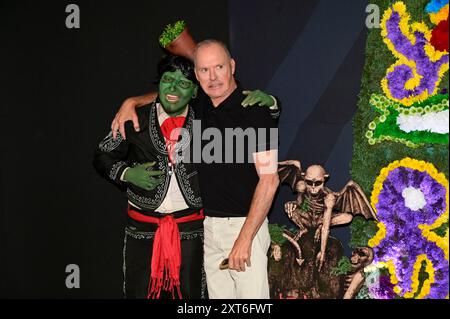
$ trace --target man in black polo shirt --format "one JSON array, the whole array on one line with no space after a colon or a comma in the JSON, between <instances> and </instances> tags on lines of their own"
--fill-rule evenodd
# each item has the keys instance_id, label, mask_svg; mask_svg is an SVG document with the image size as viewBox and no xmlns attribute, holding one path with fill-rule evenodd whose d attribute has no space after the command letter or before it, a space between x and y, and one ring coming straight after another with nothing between
<instances>
[{"instance_id":1,"label":"man in black polo shirt","mask_svg":"<svg viewBox=\"0 0 450 319\"><path fill-rule=\"evenodd\" d=\"M198 44L194 56L196 77L204 91L211 98L203 107L201 116L203 135L211 128L220 131L222 151L221 157L213 154L213 161L208 161L204 144L201 164L198 166L202 196L206 216L204 223L205 228L204 257L208 291L210 298L269 298L267 270L267 252L270 245L267 216L279 183L277 172L277 136L269 133L271 128L276 130L276 123L265 108L242 108L240 104L245 97L240 86L234 79L235 63L225 46L221 43L213 40L207 40ZM238 148L236 139L233 143L227 143L227 136L234 128L249 133L256 132L256 141L245 137L244 155ZM218 266L224 258L228 258L229 268L221 271ZM243 155L244 159L240 164L236 162Z\"/></svg>"},{"instance_id":2,"label":"man in black polo shirt","mask_svg":"<svg viewBox=\"0 0 450 319\"><path fill-rule=\"evenodd\" d=\"M196 118L200 119L204 137L211 133L215 138L211 141L204 139L198 169L205 216L204 262L209 298L269 298L269 292L267 270L267 253L270 243L267 216L279 183L277 171L277 145L276 122L270 115L278 112L276 101L264 93L252 94L251 98L246 97L240 86L234 78L235 63L224 44L215 40L207 40L198 44L195 53L195 70L197 79L207 97L201 94L195 101ZM242 100L246 104L273 105L272 112L266 107L241 107ZM221 270L218 265L228 257L229 269ZM238 143L244 133L249 135L244 138L243 150ZM122 121L132 119L133 116L124 115ZM237 137L228 138L233 131ZM146 102L152 99L147 94ZM243 134L238 134L240 129Z\"/></svg>"}]
</instances>

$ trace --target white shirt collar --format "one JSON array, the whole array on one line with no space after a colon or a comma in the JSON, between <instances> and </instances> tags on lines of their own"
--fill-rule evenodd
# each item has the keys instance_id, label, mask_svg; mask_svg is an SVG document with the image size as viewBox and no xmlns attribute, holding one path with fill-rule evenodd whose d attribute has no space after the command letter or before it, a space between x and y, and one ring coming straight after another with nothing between
<instances>
[{"instance_id":1,"label":"white shirt collar","mask_svg":"<svg viewBox=\"0 0 450 319\"><path fill-rule=\"evenodd\" d=\"M157 103L157 115L159 124L161 125L166 119L170 117L165 111L163 107L160 103ZM188 111L189 107L188 105L183 113L178 115L177 117L185 116L186 118Z\"/></svg>"}]
</instances>

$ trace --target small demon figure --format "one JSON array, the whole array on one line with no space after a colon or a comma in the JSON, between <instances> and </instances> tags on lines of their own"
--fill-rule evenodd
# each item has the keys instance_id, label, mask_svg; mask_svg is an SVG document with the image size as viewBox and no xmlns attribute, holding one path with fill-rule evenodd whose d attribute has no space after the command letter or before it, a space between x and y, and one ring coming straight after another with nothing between
<instances>
[{"instance_id":1,"label":"small demon figure","mask_svg":"<svg viewBox=\"0 0 450 319\"><path fill-rule=\"evenodd\" d=\"M357 247L352 253L351 259L351 263L352 267L351 271L345 278L345 286L344 284L345 293L343 299L354 299L363 285L365 280L364 268L371 264L373 260L374 256L372 248L366 247Z\"/></svg>"},{"instance_id":2,"label":"small demon figure","mask_svg":"<svg viewBox=\"0 0 450 319\"><path fill-rule=\"evenodd\" d=\"M325 251L327 244L330 228L336 226L350 223L355 215L361 214L367 219L373 218L377 220L376 216L361 187L353 181L349 181L341 191L335 192L324 186L329 177L324 168L319 165L310 165L304 173L299 162L290 160L288 161L280 162L278 170L281 182L286 182L291 186L292 190L297 192L298 196L296 201L287 202L285 205L285 211L290 219L299 227L299 232L289 241L294 244L299 252L298 264L301 265L304 260L297 242L305 233L313 231L315 235L314 238L316 242L320 242L320 250L317 255L316 262L319 271L321 270L325 260Z\"/></svg>"}]
</instances>

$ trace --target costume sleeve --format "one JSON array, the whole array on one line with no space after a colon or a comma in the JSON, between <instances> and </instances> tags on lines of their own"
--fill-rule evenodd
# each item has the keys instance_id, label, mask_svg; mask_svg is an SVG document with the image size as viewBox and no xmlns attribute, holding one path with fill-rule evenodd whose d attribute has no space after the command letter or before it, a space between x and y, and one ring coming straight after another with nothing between
<instances>
[{"instance_id":1,"label":"costume sleeve","mask_svg":"<svg viewBox=\"0 0 450 319\"><path fill-rule=\"evenodd\" d=\"M273 99L275 104L273 106L269 107L269 111L272 118L274 120L278 123L278 121L280 117L282 108L279 99L271 95L270 95Z\"/></svg>"},{"instance_id":2,"label":"costume sleeve","mask_svg":"<svg viewBox=\"0 0 450 319\"><path fill-rule=\"evenodd\" d=\"M124 139L119 132L115 141L113 138L111 131L99 144L95 152L93 164L97 171L105 178L113 181L122 186L124 182L121 181L121 177L124 171L129 165L128 161L127 161L129 144L127 140Z\"/></svg>"}]
</instances>

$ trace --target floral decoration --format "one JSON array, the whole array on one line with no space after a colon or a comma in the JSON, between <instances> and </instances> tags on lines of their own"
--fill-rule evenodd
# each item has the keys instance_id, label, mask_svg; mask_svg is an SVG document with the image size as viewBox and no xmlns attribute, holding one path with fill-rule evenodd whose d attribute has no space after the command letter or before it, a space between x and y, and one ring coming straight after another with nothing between
<instances>
[{"instance_id":1,"label":"floral decoration","mask_svg":"<svg viewBox=\"0 0 450 319\"><path fill-rule=\"evenodd\" d=\"M366 137L370 145L385 141L392 141L399 142L414 148L427 143L434 144L449 144L449 131L448 133L449 120L448 116L449 104L448 94L444 95L440 94L433 96L422 102L417 102L410 106L406 107L395 101L391 100L380 94L372 94L369 103L380 115L368 124L368 129L366 132Z\"/></svg>"},{"instance_id":2,"label":"floral decoration","mask_svg":"<svg viewBox=\"0 0 450 319\"><path fill-rule=\"evenodd\" d=\"M379 219L379 231L369 242L369 246L374 247L374 263L385 267L389 270L390 281L394 286L393 291L398 295L404 298L421 298L440 299L448 297L449 285L449 240L448 227L444 237L438 236L433 230L448 222L449 188L448 181L444 174L440 173L432 164L411 158L405 158L399 161L395 161L382 169L375 182L371 198L371 203ZM424 266L427 277L424 281L419 281L419 271ZM426 200L410 198L416 194L420 194ZM406 189L415 191L404 192Z\"/></svg>"},{"instance_id":3,"label":"floral decoration","mask_svg":"<svg viewBox=\"0 0 450 319\"><path fill-rule=\"evenodd\" d=\"M382 79L381 84L383 91L389 99L397 101L406 106L411 106L414 102L423 101L438 92L438 86L443 76L449 67L449 57L448 52L443 52L438 50L430 43L431 37L431 31L423 22L410 24L410 17L406 10L405 4L401 1L394 4L384 12L383 18L381 24L383 40L397 60L387 71L386 77Z\"/></svg>"}]
</instances>

